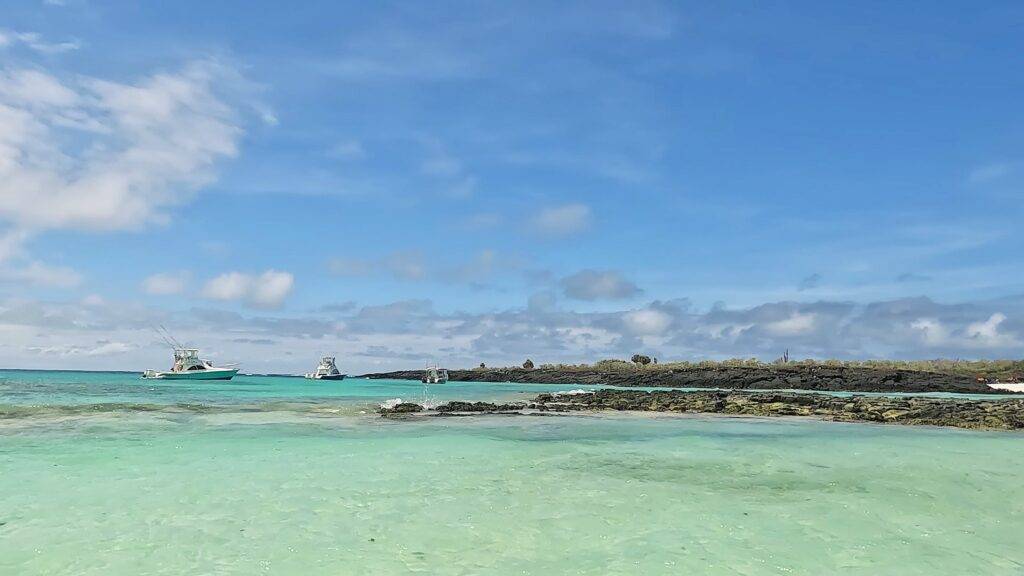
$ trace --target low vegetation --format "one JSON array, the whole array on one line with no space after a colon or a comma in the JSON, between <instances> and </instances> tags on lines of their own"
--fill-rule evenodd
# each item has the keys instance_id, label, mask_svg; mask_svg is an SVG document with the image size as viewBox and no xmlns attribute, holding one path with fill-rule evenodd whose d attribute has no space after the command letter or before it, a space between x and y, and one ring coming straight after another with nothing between
<instances>
[{"instance_id":1,"label":"low vegetation","mask_svg":"<svg viewBox=\"0 0 1024 576\"><path fill-rule=\"evenodd\" d=\"M980 378L990 381L1024 381L1024 360L951 360L945 359L923 360L867 360L807 359L803 360L766 362L753 358L737 358L722 360L685 361L656 363L642 362L647 356L635 355L633 361L614 359L601 360L593 364L542 364L539 369L550 369L562 371L578 371L663 370L706 369L729 367L769 368L776 367L809 367L820 366L832 368L868 368L886 370L902 370L941 373Z\"/></svg>"}]
</instances>

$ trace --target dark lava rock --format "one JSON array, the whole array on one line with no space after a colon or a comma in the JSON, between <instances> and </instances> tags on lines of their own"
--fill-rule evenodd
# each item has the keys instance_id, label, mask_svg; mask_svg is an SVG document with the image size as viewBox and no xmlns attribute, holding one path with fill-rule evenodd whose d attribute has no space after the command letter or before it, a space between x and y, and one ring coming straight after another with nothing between
<instances>
[{"instance_id":1,"label":"dark lava rock","mask_svg":"<svg viewBox=\"0 0 1024 576\"><path fill-rule=\"evenodd\" d=\"M1024 399L973 400L915 397L881 397L855 396L842 398L830 395L792 392L666 391L599 390L593 394L568 396L540 395L535 400L538 409L561 411L594 410L621 410L693 413L714 413L757 416L807 416L836 421L855 422L860 421L918 425L952 426L961 428L1015 430L1024 429Z\"/></svg>"},{"instance_id":2,"label":"dark lava rock","mask_svg":"<svg viewBox=\"0 0 1024 576\"><path fill-rule=\"evenodd\" d=\"M1024 430L1024 399L974 400L916 397L836 396L812 393L727 391L642 391L605 389L592 394L572 395L539 394L532 403L499 405L483 402L451 402L438 408L438 412L491 413L527 408L547 412L598 411L602 410L724 414L766 417L783 416L802 416L837 421L946 426L974 429Z\"/></svg>"},{"instance_id":3,"label":"dark lava rock","mask_svg":"<svg viewBox=\"0 0 1024 576\"><path fill-rule=\"evenodd\" d=\"M529 406L524 403L497 404L486 402L477 402L451 401L436 408L437 412L442 413L465 412L480 412L484 413L499 412L512 412L522 410Z\"/></svg>"},{"instance_id":4,"label":"dark lava rock","mask_svg":"<svg viewBox=\"0 0 1024 576\"><path fill-rule=\"evenodd\" d=\"M382 415L418 413L424 411L424 406L414 403L405 403L403 402L389 408L383 407L379 408Z\"/></svg>"},{"instance_id":5,"label":"dark lava rock","mask_svg":"<svg viewBox=\"0 0 1024 576\"><path fill-rule=\"evenodd\" d=\"M442 413L453 412L493 412L498 410L498 406L492 403L484 402L451 401L436 408L437 411Z\"/></svg>"},{"instance_id":6,"label":"dark lava rock","mask_svg":"<svg viewBox=\"0 0 1024 576\"><path fill-rule=\"evenodd\" d=\"M943 392L999 394L1003 392L989 388L985 383L968 376L905 370L888 370L871 368L794 365L738 367L649 368L629 370L537 368L530 370L515 368L460 370L449 370L449 378L454 381L503 382L570 384L598 384L628 387L717 388L737 390L752 389L789 389L864 392ZM422 370L367 374L366 378L421 379Z\"/></svg>"}]
</instances>

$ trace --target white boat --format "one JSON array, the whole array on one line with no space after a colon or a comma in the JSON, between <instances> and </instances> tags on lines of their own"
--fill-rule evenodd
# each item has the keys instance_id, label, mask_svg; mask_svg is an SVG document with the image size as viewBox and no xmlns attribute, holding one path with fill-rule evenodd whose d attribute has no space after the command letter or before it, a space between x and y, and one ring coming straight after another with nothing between
<instances>
[{"instance_id":1,"label":"white boat","mask_svg":"<svg viewBox=\"0 0 1024 576\"><path fill-rule=\"evenodd\" d=\"M310 379L341 380L345 378L346 374L341 373L336 366L335 357L331 356L324 356L314 372L305 374L305 378Z\"/></svg>"},{"instance_id":2,"label":"white boat","mask_svg":"<svg viewBox=\"0 0 1024 576\"><path fill-rule=\"evenodd\" d=\"M240 369L233 367L216 367L211 362L199 358L199 349L181 348L174 348L174 363L169 371L146 370L143 374L143 378L152 379L187 380L231 380Z\"/></svg>"},{"instance_id":3,"label":"white boat","mask_svg":"<svg viewBox=\"0 0 1024 576\"><path fill-rule=\"evenodd\" d=\"M421 379L422 383L431 384L446 383L449 379L448 371L445 368L439 368L436 364L431 366L427 366Z\"/></svg>"}]
</instances>

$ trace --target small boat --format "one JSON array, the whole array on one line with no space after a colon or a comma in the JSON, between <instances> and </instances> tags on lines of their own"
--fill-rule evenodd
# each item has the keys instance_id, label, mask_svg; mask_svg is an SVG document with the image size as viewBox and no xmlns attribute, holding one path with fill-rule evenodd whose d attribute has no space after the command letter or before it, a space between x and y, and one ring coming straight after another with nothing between
<instances>
[{"instance_id":1,"label":"small boat","mask_svg":"<svg viewBox=\"0 0 1024 576\"><path fill-rule=\"evenodd\" d=\"M146 370L143 374L142 378L153 379L184 380L231 380L240 370L236 367L216 367L210 361L199 358L199 349L183 348L174 348L174 363L169 371Z\"/></svg>"},{"instance_id":2,"label":"small boat","mask_svg":"<svg viewBox=\"0 0 1024 576\"><path fill-rule=\"evenodd\" d=\"M447 370L443 368L439 368L436 364L432 366L427 366L421 379L422 382L426 384L448 383L449 377Z\"/></svg>"},{"instance_id":3,"label":"small boat","mask_svg":"<svg viewBox=\"0 0 1024 576\"><path fill-rule=\"evenodd\" d=\"M310 379L339 380L345 379L347 375L340 372L335 363L335 357L329 356L324 356L314 372L305 374L305 378Z\"/></svg>"}]
</instances>

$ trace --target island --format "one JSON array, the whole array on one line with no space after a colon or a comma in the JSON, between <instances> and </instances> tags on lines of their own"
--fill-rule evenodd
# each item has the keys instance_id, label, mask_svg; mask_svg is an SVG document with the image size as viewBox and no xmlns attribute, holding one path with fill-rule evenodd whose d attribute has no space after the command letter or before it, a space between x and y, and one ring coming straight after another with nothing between
<instances>
[{"instance_id":1,"label":"island","mask_svg":"<svg viewBox=\"0 0 1024 576\"><path fill-rule=\"evenodd\" d=\"M534 369L531 362L524 367L448 369L450 381L599 385L626 387L728 389L733 390L804 390L820 391L933 393L942 392L969 394L1013 394L989 385L995 382L1018 382L1024 377L1024 362L999 361L985 362L945 361L896 362L880 361L851 362L829 361L809 361L770 363L748 360L644 365L615 360L607 360L590 365L543 365ZM423 370L406 370L363 375L372 378L421 380Z\"/></svg>"}]
</instances>

